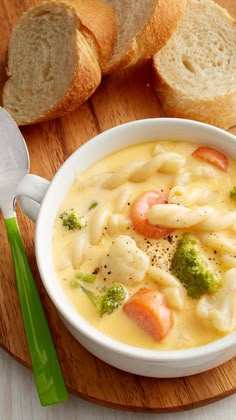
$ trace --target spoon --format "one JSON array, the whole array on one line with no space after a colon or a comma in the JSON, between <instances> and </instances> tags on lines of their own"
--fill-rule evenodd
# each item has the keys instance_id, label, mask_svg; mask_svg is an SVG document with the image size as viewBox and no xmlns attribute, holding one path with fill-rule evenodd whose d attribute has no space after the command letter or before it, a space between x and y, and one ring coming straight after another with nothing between
<instances>
[{"instance_id":1,"label":"spoon","mask_svg":"<svg viewBox=\"0 0 236 420\"><path fill-rule=\"evenodd\" d=\"M27 340L35 380L40 401L43 406L49 405L61 402L67 399L67 393L62 373L54 345L40 299L27 259L23 246L17 222L14 204L15 191L17 186L24 176L28 173L29 167L29 157L26 144L22 135L16 124L6 111L0 106L0 208L3 214L11 248L16 277L16 281Z\"/></svg>"}]
</instances>

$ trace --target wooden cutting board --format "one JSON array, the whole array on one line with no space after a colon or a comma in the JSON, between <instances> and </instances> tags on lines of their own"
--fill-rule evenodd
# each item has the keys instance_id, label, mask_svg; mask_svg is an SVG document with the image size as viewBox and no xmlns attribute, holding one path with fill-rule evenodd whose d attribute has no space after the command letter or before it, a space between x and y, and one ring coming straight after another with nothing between
<instances>
[{"instance_id":1,"label":"wooden cutting board","mask_svg":"<svg viewBox=\"0 0 236 420\"><path fill-rule=\"evenodd\" d=\"M42 284L36 264L34 249L34 225L18 210L19 223L25 248L52 333L68 390L85 399L112 407L138 411L168 412L188 409L210 403L235 392L236 388L236 358L221 366L205 373L186 378L168 379L157 379L142 377L120 371L100 361L85 350L70 334L62 323ZM28 146L31 162L31 172L50 180L67 157L82 144L97 134L118 124L137 119L164 116L153 90L151 74L151 63L146 64L105 78L94 96L77 110L69 115L58 120L21 129ZM27 367L31 367L15 283L13 265L3 219L0 216L0 344L8 352ZM5 76L4 64L10 31L22 12L38 1L31 0L0 0L0 86L2 86ZM236 0L217 0L221 5L225 5L236 18ZM236 127L229 131L236 135Z\"/></svg>"}]
</instances>

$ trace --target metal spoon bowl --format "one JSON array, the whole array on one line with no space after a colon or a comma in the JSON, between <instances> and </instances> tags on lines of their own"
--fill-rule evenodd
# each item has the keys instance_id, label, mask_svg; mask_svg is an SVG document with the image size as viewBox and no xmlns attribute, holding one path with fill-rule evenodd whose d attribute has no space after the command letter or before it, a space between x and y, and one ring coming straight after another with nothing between
<instances>
[{"instance_id":1,"label":"metal spoon bowl","mask_svg":"<svg viewBox=\"0 0 236 420\"><path fill-rule=\"evenodd\" d=\"M67 397L67 393L62 373L54 345L36 286L31 272L23 246L17 222L14 204L15 194L17 186L29 170L29 157L27 147L23 137L20 131L15 123L6 111L0 107L0 157L1 161L0 168L0 208L3 214L11 248L16 277L16 281L24 324L33 370L35 380L41 405L50 405L64 401Z\"/></svg>"}]
</instances>

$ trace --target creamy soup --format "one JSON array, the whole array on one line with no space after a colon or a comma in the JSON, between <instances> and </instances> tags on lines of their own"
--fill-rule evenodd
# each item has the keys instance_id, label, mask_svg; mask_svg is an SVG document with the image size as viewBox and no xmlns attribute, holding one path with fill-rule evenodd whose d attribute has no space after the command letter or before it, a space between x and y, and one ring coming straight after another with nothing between
<instances>
[{"instance_id":1,"label":"creamy soup","mask_svg":"<svg viewBox=\"0 0 236 420\"><path fill-rule=\"evenodd\" d=\"M204 147L199 149L199 144L165 141L132 146L117 152L99 161L75 179L60 208L55 222L52 246L55 270L61 285L70 302L87 321L103 333L124 343L150 349L180 349L199 346L217 339L235 329L236 249L235 231L236 227L236 201L234 187L236 183L236 162L214 149ZM150 311L137 319L130 315L123 308L139 289L147 289L164 297L164 306L171 320L165 334L157 338L153 332L154 327L146 328ZM194 241L197 252L203 260L211 282L216 282L216 286L208 289L209 283L200 293L197 285L193 292L187 288L188 275L179 278L178 270L182 262L177 262L177 271L173 269L173 260L182 237L189 237ZM124 298L111 313L100 314L91 296L101 296L113 285L118 284L124 289ZM151 199L153 191L159 198L156 202ZM159 319L160 327L166 323L165 319ZM162 310L157 316L162 317Z\"/></svg>"}]
</instances>

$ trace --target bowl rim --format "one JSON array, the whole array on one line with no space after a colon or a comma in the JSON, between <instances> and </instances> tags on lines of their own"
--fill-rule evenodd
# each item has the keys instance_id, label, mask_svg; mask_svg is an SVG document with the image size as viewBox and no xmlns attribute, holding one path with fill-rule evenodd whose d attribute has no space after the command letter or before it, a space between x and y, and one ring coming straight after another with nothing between
<instances>
[{"instance_id":1,"label":"bowl rim","mask_svg":"<svg viewBox=\"0 0 236 420\"><path fill-rule=\"evenodd\" d=\"M44 286L55 307L61 315L77 332L98 345L111 351L129 358L162 363L173 361L196 359L218 353L236 344L236 330L212 342L200 346L189 348L169 350L165 350L147 349L126 344L104 334L94 327L82 317L79 313L75 313L75 310L68 311L63 302L61 302L53 292L47 274L47 270L42 262L41 239L42 226L44 223L44 215L47 209L47 200L51 193L52 185L55 185L74 159L78 159L81 150L91 146L102 139L106 142L110 137L114 131L121 131L131 126L138 127L143 124L148 126L150 124L175 124L178 126L192 127L193 129L201 127L214 133L221 136L225 140L232 144L236 152L236 136L217 127L201 122L191 120L165 117L166 118L156 118L142 119L128 122L111 128L95 136L80 146L67 158L56 172L52 180L41 204L36 224L35 233L35 247L36 259L40 275Z\"/></svg>"}]
</instances>

